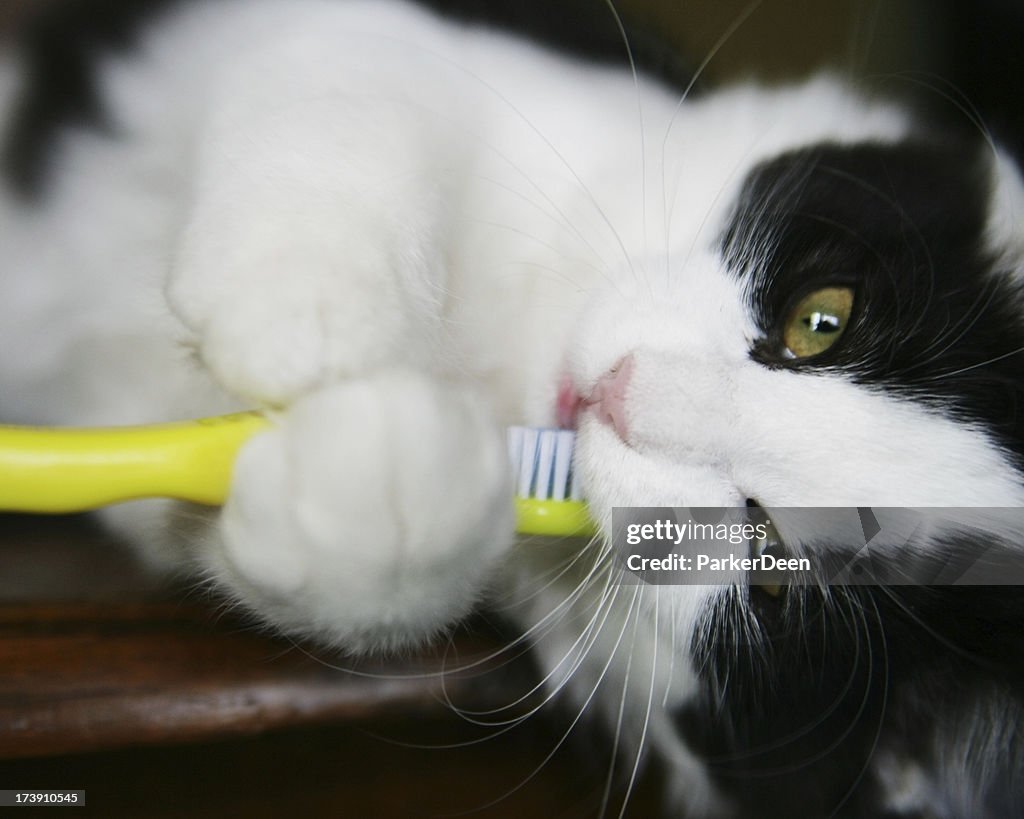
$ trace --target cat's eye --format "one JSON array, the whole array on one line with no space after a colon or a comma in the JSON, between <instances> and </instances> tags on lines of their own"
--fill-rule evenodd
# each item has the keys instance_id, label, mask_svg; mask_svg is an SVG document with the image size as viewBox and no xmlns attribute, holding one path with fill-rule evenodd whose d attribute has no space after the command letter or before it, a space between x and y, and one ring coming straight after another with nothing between
<instances>
[{"instance_id":1,"label":"cat's eye","mask_svg":"<svg viewBox=\"0 0 1024 819\"><path fill-rule=\"evenodd\" d=\"M782 342L788 354L796 358L807 358L823 353L835 344L846 329L853 309L854 293L853 288L841 286L830 286L815 290L802 298L788 314L783 327Z\"/></svg>"}]
</instances>

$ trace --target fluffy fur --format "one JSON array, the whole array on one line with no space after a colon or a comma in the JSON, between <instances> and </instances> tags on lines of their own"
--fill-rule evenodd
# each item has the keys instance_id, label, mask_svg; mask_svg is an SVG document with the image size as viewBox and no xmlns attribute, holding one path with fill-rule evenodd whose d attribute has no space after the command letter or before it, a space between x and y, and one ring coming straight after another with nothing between
<instances>
[{"instance_id":1,"label":"fluffy fur","mask_svg":"<svg viewBox=\"0 0 1024 819\"><path fill-rule=\"evenodd\" d=\"M578 468L596 519L608 525L612 506L1023 505L1021 263L1024 190L1011 161L980 139L946 143L894 105L867 99L830 77L787 88L738 87L680 103L679 90L616 66L565 56L486 27L453 23L399 0L216 0L165 4L133 32L131 50L89 50L90 79L58 105L41 102L37 73L4 63L12 185L0 205L0 412L5 421L90 424L159 421L254 405L273 410L278 424L244 448L227 505L218 516L155 501L104 513L159 564L193 567L270 624L356 652L423 641L460 618L494 586L509 588L510 612L535 633L551 685L610 720L629 754L653 753L669 770L670 810L691 815L1011 816L1019 811L1021 607L1013 594L966 590L794 590L780 602L748 588L619 586L600 541L560 564L561 552L514 549L502 426L554 424L560 387L584 396L627 354L633 363L618 430L588 410L579 415ZM854 282L859 305L854 328L822 360L792 361L779 346L778 325L790 300L816 282Z\"/></svg>"}]
</instances>

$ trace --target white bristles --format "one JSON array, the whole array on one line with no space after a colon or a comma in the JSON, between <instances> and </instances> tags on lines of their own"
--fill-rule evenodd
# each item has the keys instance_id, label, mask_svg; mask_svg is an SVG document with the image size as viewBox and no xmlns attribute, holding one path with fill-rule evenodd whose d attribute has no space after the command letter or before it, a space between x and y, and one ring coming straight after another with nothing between
<instances>
[{"instance_id":1,"label":"white bristles","mask_svg":"<svg viewBox=\"0 0 1024 819\"><path fill-rule=\"evenodd\" d=\"M522 442L520 460L517 466L517 474L516 494L522 497L532 497L537 454L537 446L539 435L539 430L531 428L521 428L521 435Z\"/></svg>"},{"instance_id":2,"label":"white bristles","mask_svg":"<svg viewBox=\"0 0 1024 819\"><path fill-rule=\"evenodd\" d=\"M568 430L509 427L508 432L508 448L518 497L563 500L567 498L580 499L580 494L572 467L572 458L576 434Z\"/></svg>"},{"instance_id":3,"label":"white bristles","mask_svg":"<svg viewBox=\"0 0 1024 819\"><path fill-rule=\"evenodd\" d=\"M552 475L555 451L555 435L553 430L540 430L533 491L533 497L546 498L552 497Z\"/></svg>"},{"instance_id":4,"label":"white bristles","mask_svg":"<svg viewBox=\"0 0 1024 819\"><path fill-rule=\"evenodd\" d=\"M550 497L555 500L564 500L570 491L569 484L572 467L572 459L575 437L574 433L568 430L557 430L554 436L556 442L552 478L552 489Z\"/></svg>"}]
</instances>

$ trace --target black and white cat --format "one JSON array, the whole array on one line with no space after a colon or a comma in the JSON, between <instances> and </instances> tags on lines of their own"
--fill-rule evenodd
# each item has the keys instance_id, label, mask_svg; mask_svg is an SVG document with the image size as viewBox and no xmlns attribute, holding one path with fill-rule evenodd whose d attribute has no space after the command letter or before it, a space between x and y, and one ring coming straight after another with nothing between
<instances>
[{"instance_id":1,"label":"black and white cat","mask_svg":"<svg viewBox=\"0 0 1024 819\"><path fill-rule=\"evenodd\" d=\"M39 49L7 58L0 76L8 134L8 191L0 202L0 415L7 422L113 424L195 417L251 405L274 409L277 425L244 448L227 505L219 516L156 501L108 509L105 517L163 565L191 565L272 625L355 652L398 646L434 636L498 587L508 594L555 686L611 723L628 753L656 756L667 771L673 815L1008 817L1024 812L1022 709L1024 604L1015 588L798 588L778 596L738 586L621 586L599 541L576 556L515 549L503 427L576 424L579 470L595 519L607 523L613 506L1024 506L1024 303L1024 184L1010 160L984 138L946 140L894 105L867 99L830 77L783 89L743 85L682 102L677 87L393 0L165 0L136 22L129 49L63 50L73 80L54 96L60 66ZM585 399L611 379L596 410Z\"/></svg>"}]
</instances>

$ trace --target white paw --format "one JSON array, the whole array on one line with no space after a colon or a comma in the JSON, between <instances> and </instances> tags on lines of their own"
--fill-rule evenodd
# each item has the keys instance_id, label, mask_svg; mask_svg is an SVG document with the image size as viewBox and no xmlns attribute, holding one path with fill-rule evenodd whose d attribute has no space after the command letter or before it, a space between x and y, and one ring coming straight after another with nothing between
<instances>
[{"instance_id":1,"label":"white paw","mask_svg":"<svg viewBox=\"0 0 1024 819\"><path fill-rule=\"evenodd\" d=\"M280 287L255 293L237 293L217 306L206 323L199 342L199 356L218 381L236 395L260 403L283 406L298 396L374 364L374 343L380 341L386 346L386 338L380 338L382 327L374 325L370 316L359 315L358 304L345 304L331 286L313 282L290 282Z\"/></svg>"},{"instance_id":2,"label":"white paw","mask_svg":"<svg viewBox=\"0 0 1024 819\"><path fill-rule=\"evenodd\" d=\"M195 332L197 350L203 362L221 384L236 395L258 403L281 406L321 386L360 373L367 372L394 358L413 320L409 318L386 284L388 259L327 259L310 252L299 260L266 262L267 270L250 270L246 276L220 283L224 291L212 300L207 292L179 288L175 305ZM379 265L380 274L347 275L345 264Z\"/></svg>"},{"instance_id":3,"label":"white paw","mask_svg":"<svg viewBox=\"0 0 1024 819\"><path fill-rule=\"evenodd\" d=\"M466 390L406 370L387 372L313 393L292 407L276 428L252 440L243 450L236 467L231 495L221 517L221 537L208 557L212 569L246 605L286 630L314 634L346 649L361 651L424 639L467 611L512 539L513 517L503 438L483 403Z\"/></svg>"}]
</instances>

